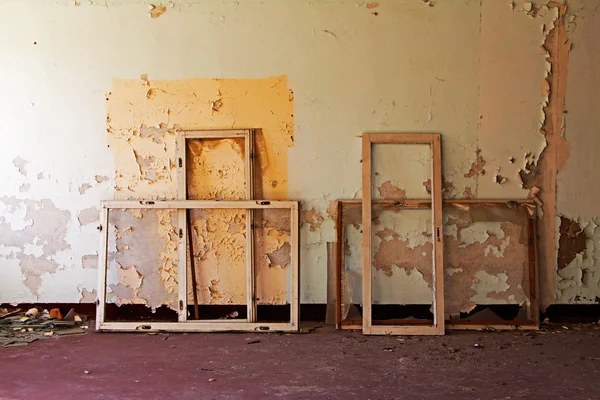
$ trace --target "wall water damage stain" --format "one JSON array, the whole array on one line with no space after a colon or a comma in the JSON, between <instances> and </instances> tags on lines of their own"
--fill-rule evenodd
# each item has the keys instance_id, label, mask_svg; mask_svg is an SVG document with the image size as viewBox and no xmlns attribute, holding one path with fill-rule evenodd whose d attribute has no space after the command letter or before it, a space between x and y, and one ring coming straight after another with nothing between
<instances>
[{"instance_id":1,"label":"wall water damage stain","mask_svg":"<svg viewBox=\"0 0 600 400\"><path fill-rule=\"evenodd\" d=\"M287 195L287 149L293 146L293 98L288 90L286 76L261 79L216 79L150 80L146 74L139 80L115 80L113 91L107 95L107 124L108 140L115 159L115 197L119 199L174 199L178 196L176 178L176 133L181 130L257 129L255 148L256 191L265 199L285 199ZM192 212L193 241L196 264L200 304L245 304L246 291L245 268L245 210L200 210ZM244 145L238 140L202 140L187 140L188 199L244 199L246 187L244 172ZM156 246L148 247L154 269L136 264L134 256L121 266L134 266L143 279L138 289L114 287L132 299L154 307L162 303L174 307L177 282L177 240L172 216L153 217L146 213L132 226L141 239L140 231L157 230L162 239L150 238ZM256 235L257 246L264 243L264 249L256 252L263 255L257 266L257 290L263 298L278 304L286 301L287 264L285 254L290 233L267 224ZM123 256L119 253L136 254L143 248L140 239L134 241L139 251L132 251L131 244L120 241L129 248L118 247L112 257ZM148 280L158 267L161 279ZM191 302L191 278L187 296ZM130 241L137 235L128 235Z\"/></svg>"}]
</instances>

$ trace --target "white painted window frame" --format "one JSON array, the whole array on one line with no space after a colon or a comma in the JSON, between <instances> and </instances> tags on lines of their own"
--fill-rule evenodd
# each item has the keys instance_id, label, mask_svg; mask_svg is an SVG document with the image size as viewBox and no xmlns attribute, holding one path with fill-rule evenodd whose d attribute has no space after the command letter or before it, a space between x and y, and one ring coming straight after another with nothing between
<instances>
[{"instance_id":1,"label":"white painted window frame","mask_svg":"<svg viewBox=\"0 0 600 400\"><path fill-rule=\"evenodd\" d=\"M254 172L253 167L254 129L237 129L233 130L182 130L177 133L176 151L177 155L177 175L178 199L187 201L187 161L186 157L187 145L187 140L202 139L225 139L232 138L236 139L243 138L245 150L245 181L246 187L245 200L250 200L254 198ZM247 318L249 322L255 322L257 313L255 300L256 283L253 258L254 242L254 233L253 224L254 216L252 210L248 208L246 216L246 291ZM179 269L186 272L184 278L180 272L179 289L180 293L187 292L187 254L180 252L179 257L180 262ZM179 210L179 227L187 227L187 210ZM179 313L179 321L183 322L187 321L187 302L183 313ZM183 236L187 238L188 230L184 229Z\"/></svg>"},{"instance_id":2,"label":"white painted window frame","mask_svg":"<svg viewBox=\"0 0 600 400\"><path fill-rule=\"evenodd\" d=\"M99 275L99 281L96 320L96 330L101 331L156 331L191 332L255 331L259 332L280 331L294 332L299 330L299 248L298 201L239 200L231 201L207 200L175 200L171 201L133 200L102 201L101 234L101 244L98 267ZM281 323L267 323L245 320L201 320L187 321L180 318L178 322L106 322L105 318L109 221L109 213L110 209L176 209L180 211L191 209L289 209L291 221L291 274L290 321ZM178 268L179 290L178 294L179 302L178 312L180 317L182 313L187 315L187 293L186 254L187 244L184 225L180 225L178 246L180 258ZM252 298L252 306L256 307L256 299ZM183 254L183 268L181 261L181 254Z\"/></svg>"}]
</instances>

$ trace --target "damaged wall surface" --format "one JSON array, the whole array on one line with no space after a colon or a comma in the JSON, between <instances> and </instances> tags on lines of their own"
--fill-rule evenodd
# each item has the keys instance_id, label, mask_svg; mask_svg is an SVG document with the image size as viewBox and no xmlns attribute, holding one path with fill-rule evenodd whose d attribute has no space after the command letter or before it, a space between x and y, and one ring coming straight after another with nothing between
<instances>
[{"instance_id":1,"label":"damaged wall surface","mask_svg":"<svg viewBox=\"0 0 600 400\"><path fill-rule=\"evenodd\" d=\"M600 1L596 0L588 1L579 0L569 2L569 11L566 16L566 31L574 46L569 56L568 79L565 102L565 112L562 116L562 134L568 145L568 157L557 177L557 211L556 222L557 264L556 301L562 303L600 303L600 215L599 193L597 182L597 155L600 151L600 141L598 137L600 130L600 117L597 111L600 107L600 100L597 95L597 90L600 86L600 50L597 44L597 39L600 34Z\"/></svg>"},{"instance_id":2,"label":"damaged wall surface","mask_svg":"<svg viewBox=\"0 0 600 400\"><path fill-rule=\"evenodd\" d=\"M542 302L596 302L599 295L595 234L600 211L593 201L596 139L598 100L589 92L599 84L598 1L572 1L563 15L555 3L499 0L458 1L382 0L376 6L351 0L282 2L273 0L260 2L175 0L160 4L137 0L25 2L11 0L0 3L0 42L7 56L2 65L4 95L1 100L6 144L1 146L0 231L4 239L0 247L0 302L89 302L96 287L99 201L105 199L173 199L177 197L175 143L178 129L218 129L257 128L257 198L301 200L301 302L326 303L327 242L335 241L332 200L361 198L361 132L442 132L445 198L524 198L539 192L548 257L540 265ZM280 304L285 298L289 226L275 216L266 217L257 241L258 289L265 302ZM177 251L168 239L153 256L162 273L153 281L134 260L124 261L110 285L127 287L123 297L152 306L171 303L176 277L169 251ZM571 147L563 168L557 161L557 129L548 129L547 107L556 107L560 84L554 81L554 54L541 48L556 30L560 15L573 46L570 59L564 136ZM374 193L382 197L427 196L427 179L411 173L375 179ZM169 215L148 215L129 219L168 238L173 233ZM490 270L480 279L514 286L522 278L505 269ZM196 187L226 197L239 194L240 181L231 180L224 186ZM563 258L556 252L563 230L576 242ZM506 237L489 235L502 259L501 242L511 235L509 227L501 227ZM558 182L533 183L535 177L558 170ZM243 285L235 295L221 287L224 300L245 294ZM135 246L128 232L123 234L120 246ZM224 228L232 239L245 233L229 226ZM464 248L477 252L483 244L476 240ZM209 281L230 279L220 273L204 277ZM208 282L200 299L212 302ZM426 293L427 276L416 280ZM563 218L579 224L565 229ZM234 153L234 146L212 154ZM409 239L420 240L422 232L414 232ZM209 151L203 163L211 163Z\"/></svg>"}]
</instances>

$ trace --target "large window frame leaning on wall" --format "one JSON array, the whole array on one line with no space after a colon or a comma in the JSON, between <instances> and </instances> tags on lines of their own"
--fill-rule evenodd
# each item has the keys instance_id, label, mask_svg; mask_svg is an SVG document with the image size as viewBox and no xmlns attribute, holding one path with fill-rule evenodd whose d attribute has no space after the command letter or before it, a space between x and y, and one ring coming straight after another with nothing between
<instances>
[{"instance_id":1,"label":"large window frame leaning on wall","mask_svg":"<svg viewBox=\"0 0 600 400\"><path fill-rule=\"evenodd\" d=\"M443 335L445 333L444 314L443 245L442 222L441 149L441 134L381 133L363 133L362 138L362 190L363 196L362 213L363 235L363 256L362 269L363 273L362 288L363 314L362 320L363 334ZM372 266L371 226L372 220L372 144L416 144L429 145L431 149L431 199L433 244L432 248L433 318L433 325L373 325L372 320Z\"/></svg>"},{"instance_id":2,"label":"large window frame leaning on wall","mask_svg":"<svg viewBox=\"0 0 600 400\"><path fill-rule=\"evenodd\" d=\"M96 319L96 329L100 331L161 331L184 332L254 331L258 332L281 331L295 332L299 330L299 250L298 201L237 200L233 201L199 200L149 201L126 200L122 201L102 201L101 238L101 244L98 267L99 275L99 282ZM229 319L190 321L186 321L187 311L187 267L187 235L183 225L179 226L178 252L179 256L178 265L178 311L179 317L178 322L105 322L105 315L107 280L107 268L109 221L109 211L112 209L176 209L180 211L195 209L244 209L248 210L263 209L289 209L291 224L291 269L290 300L290 321L281 323L255 322L248 319L233 320ZM256 309L256 300L254 296L248 306ZM248 280L254 280L256 276L252 275ZM252 235L251 229L246 235Z\"/></svg>"},{"instance_id":3,"label":"large window frame leaning on wall","mask_svg":"<svg viewBox=\"0 0 600 400\"><path fill-rule=\"evenodd\" d=\"M517 320L489 321L481 320L449 319L444 322L447 329L471 330L534 330L539 329L539 301L536 235L536 205L534 200L503 200L497 199L491 200L463 199L461 200L442 200L443 207L452 207L462 209L469 209L475 207L482 207L492 212L497 209L507 208L517 210L525 210L527 235L528 263L527 267L528 277L529 304L527 310L528 318L524 320ZM353 330L362 329L361 320L343 321L343 308L346 303L345 295L347 282L345 267L345 253L344 244L346 240L344 214L351 213L352 209L362 208L362 200L338 200L336 207L336 244L335 269L336 293L335 297L336 305L336 328L344 330ZM426 209L431 207L431 202L427 200L374 200L373 203L379 205L389 205L409 209Z\"/></svg>"},{"instance_id":4,"label":"large window frame leaning on wall","mask_svg":"<svg viewBox=\"0 0 600 400\"><path fill-rule=\"evenodd\" d=\"M177 172L178 200L188 200L187 183L187 140L243 139L245 152L244 169L246 187L245 198L240 200L250 200L254 198L254 169L253 156L255 129L236 129L234 130L182 130L177 132L176 149L178 167ZM255 277L253 258L254 238L252 226L254 219L252 210L248 208L246 218L246 259L247 277ZM253 300L256 291L254 278L247 280L247 297L246 302L248 306L247 313L249 322L255 322L257 313L256 306ZM190 270L192 274L194 307L195 319L199 318L194 260L190 257ZM186 227L184 236L189 235L189 210L179 210L178 217L180 226ZM179 321L184 323L187 319L187 313L179 313ZM179 287L184 293L180 293L180 297L184 295L186 287ZM180 253L179 258L187 257L185 253ZM184 303L184 308L187 308L187 299Z\"/></svg>"}]
</instances>

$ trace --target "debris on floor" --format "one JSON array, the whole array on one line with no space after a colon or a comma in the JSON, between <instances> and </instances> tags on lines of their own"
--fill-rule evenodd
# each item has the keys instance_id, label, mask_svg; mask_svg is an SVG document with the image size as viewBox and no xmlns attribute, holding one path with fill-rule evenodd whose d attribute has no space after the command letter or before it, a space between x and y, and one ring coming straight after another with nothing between
<instances>
[{"instance_id":1,"label":"debris on floor","mask_svg":"<svg viewBox=\"0 0 600 400\"><path fill-rule=\"evenodd\" d=\"M85 334L88 327L85 323L87 316L76 313L73 308L66 314L64 318L58 309L54 309L50 311L36 308L32 308L26 311L18 309L12 311L2 308L0 311L0 344L4 347L22 347L38 340L44 340L49 339L54 336L60 336Z\"/></svg>"}]
</instances>

